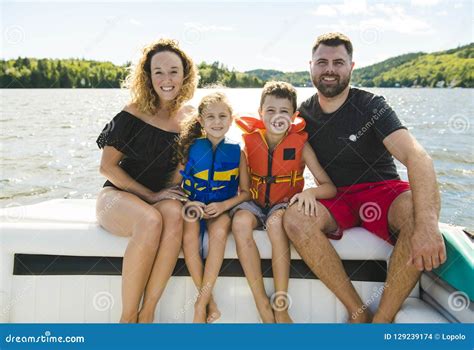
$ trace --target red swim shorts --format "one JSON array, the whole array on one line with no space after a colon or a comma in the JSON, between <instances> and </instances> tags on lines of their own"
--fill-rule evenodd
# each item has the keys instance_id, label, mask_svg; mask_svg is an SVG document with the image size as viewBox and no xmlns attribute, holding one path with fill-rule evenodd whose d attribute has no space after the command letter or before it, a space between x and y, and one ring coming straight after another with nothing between
<instances>
[{"instance_id":1,"label":"red swim shorts","mask_svg":"<svg viewBox=\"0 0 474 350\"><path fill-rule=\"evenodd\" d=\"M406 191L410 191L410 186L408 182L399 180L387 180L382 182L363 183L350 186L338 187L336 197L325 200L319 200L330 212L338 224L338 232L328 235L329 238L341 238L343 230L353 227L359 226L364 228L393 245L395 243L390 234L388 224L388 212L391 204L400 194Z\"/></svg>"}]
</instances>

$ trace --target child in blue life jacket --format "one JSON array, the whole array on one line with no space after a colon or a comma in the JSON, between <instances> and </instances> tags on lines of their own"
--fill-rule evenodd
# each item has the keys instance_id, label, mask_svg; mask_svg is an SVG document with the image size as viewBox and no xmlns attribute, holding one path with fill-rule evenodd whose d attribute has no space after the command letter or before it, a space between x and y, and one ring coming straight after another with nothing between
<instances>
[{"instance_id":1,"label":"child in blue life jacket","mask_svg":"<svg viewBox=\"0 0 474 350\"><path fill-rule=\"evenodd\" d=\"M249 180L245 156L238 143L228 140L225 136L233 121L232 109L224 93L217 92L206 96L201 100L197 114L184 122L178 145L177 156L179 163L173 182L181 185L189 200L183 208L184 223L183 249L186 265L198 290L198 295L195 303L194 322L203 323L212 323L220 317L220 312L212 296L212 291L223 261L227 237L230 230L231 220L227 211L237 205L250 199ZM209 235L209 250L204 267L200 252L202 236L206 227Z\"/></svg>"}]
</instances>

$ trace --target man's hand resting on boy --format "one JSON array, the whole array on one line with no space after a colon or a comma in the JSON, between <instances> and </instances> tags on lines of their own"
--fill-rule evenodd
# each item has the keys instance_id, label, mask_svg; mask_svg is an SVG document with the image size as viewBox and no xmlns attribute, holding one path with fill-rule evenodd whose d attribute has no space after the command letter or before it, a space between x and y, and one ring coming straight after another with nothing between
<instances>
[{"instance_id":1,"label":"man's hand resting on boy","mask_svg":"<svg viewBox=\"0 0 474 350\"><path fill-rule=\"evenodd\" d=\"M309 188L300 193L297 194L292 197L289 202L289 207L296 202L298 202L298 211L301 211L304 207L304 214L308 216L317 216L317 208L316 197L314 192L315 188Z\"/></svg>"}]
</instances>

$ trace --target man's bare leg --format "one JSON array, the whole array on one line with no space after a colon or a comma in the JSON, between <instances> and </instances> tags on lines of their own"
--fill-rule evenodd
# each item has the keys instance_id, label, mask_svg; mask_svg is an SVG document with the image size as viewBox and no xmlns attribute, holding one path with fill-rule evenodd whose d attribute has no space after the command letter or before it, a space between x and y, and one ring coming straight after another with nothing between
<instances>
[{"instance_id":1,"label":"man's bare leg","mask_svg":"<svg viewBox=\"0 0 474 350\"><path fill-rule=\"evenodd\" d=\"M317 211L318 215L315 217L305 216L303 211L298 211L296 204L290 207L286 211L283 220L285 231L300 255L307 265L318 277L336 296L343 304L346 308L350 316L348 322L355 323L363 323L370 322L372 317L370 312L367 308L362 308L363 304L361 299L352 284L344 269L340 258L324 233L333 231L337 228L337 224L329 212L323 205L317 202Z\"/></svg>"},{"instance_id":2,"label":"man's bare leg","mask_svg":"<svg viewBox=\"0 0 474 350\"><path fill-rule=\"evenodd\" d=\"M410 240L414 232L414 216L412 196L410 190L399 195L391 205L388 214L388 218L390 227L399 232L397 241L391 256L384 291L377 311L373 320L374 323L391 323L404 302L419 279L421 274L414 265L407 265L410 255Z\"/></svg>"}]
</instances>

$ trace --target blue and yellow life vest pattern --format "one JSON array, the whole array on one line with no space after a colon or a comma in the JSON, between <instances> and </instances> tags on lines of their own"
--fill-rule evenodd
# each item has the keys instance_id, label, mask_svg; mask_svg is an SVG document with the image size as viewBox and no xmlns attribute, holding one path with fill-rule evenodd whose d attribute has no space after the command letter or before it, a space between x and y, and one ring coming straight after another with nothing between
<instances>
[{"instance_id":1,"label":"blue and yellow life vest pattern","mask_svg":"<svg viewBox=\"0 0 474 350\"><path fill-rule=\"evenodd\" d=\"M191 146L189 152L188 160L184 171L180 171L183 178L182 187L190 200L202 202L206 204L213 202L220 202L236 196L238 192L239 178L239 167L241 150L239 145L227 139L222 140L213 152L212 143L206 138L198 138Z\"/></svg>"}]
</instances>

